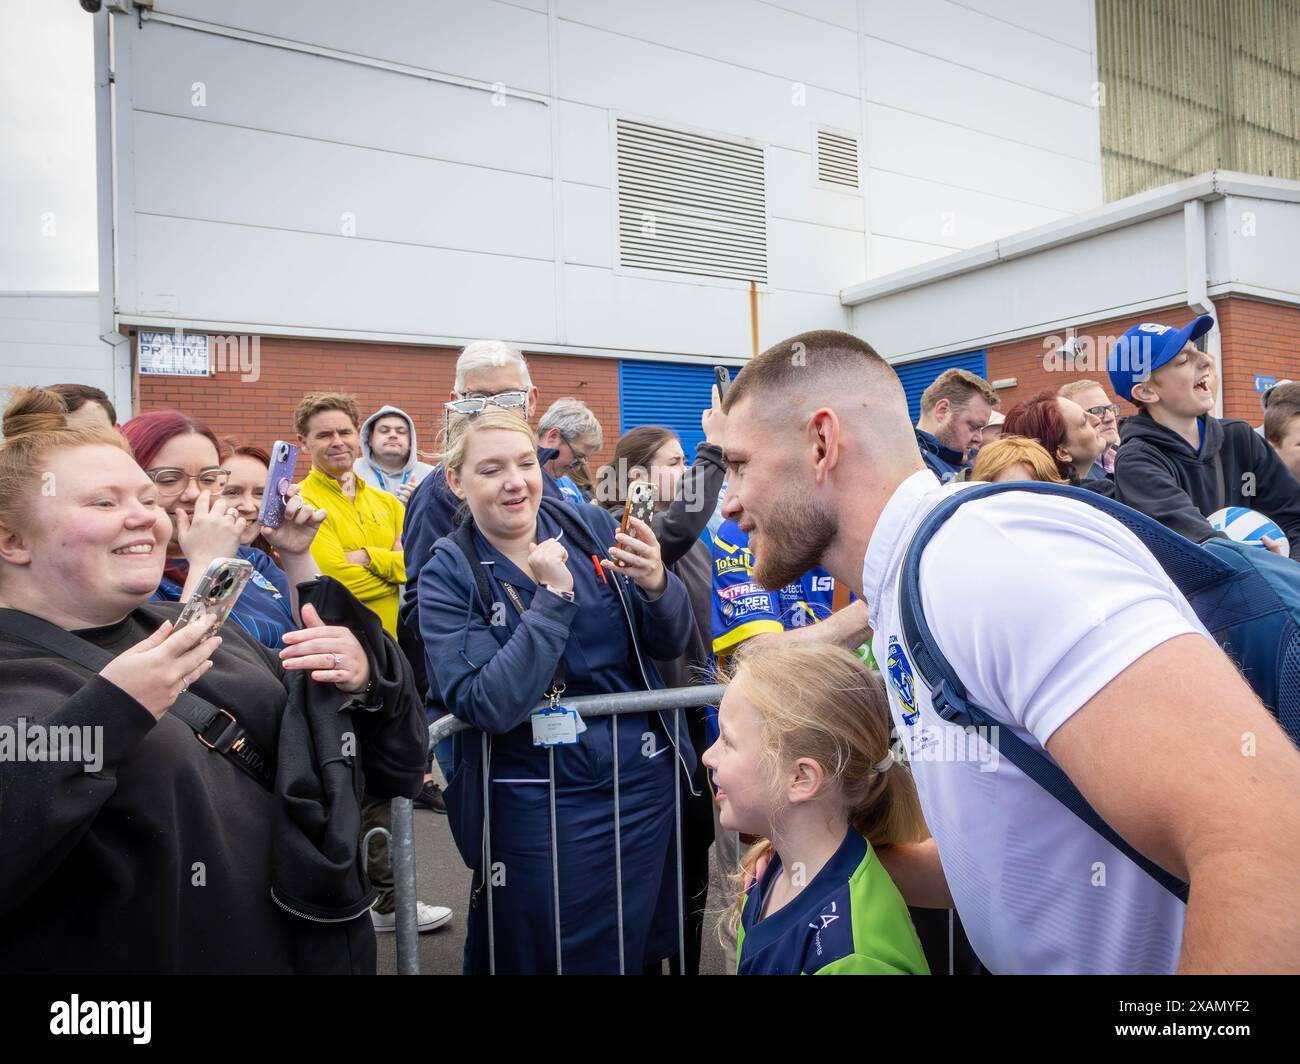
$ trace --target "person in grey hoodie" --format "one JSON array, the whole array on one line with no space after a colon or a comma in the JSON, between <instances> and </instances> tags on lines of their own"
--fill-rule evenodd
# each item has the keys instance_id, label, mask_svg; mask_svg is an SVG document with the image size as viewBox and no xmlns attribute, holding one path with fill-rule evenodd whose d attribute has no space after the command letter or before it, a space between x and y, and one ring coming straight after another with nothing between
<instances>
[{"instance_id":1,"label":"person in grey hoodie","mask_svg":"<svg viewBox=\"0 0 1300 1064\"><path fill-rule=\"evenodd\" d=\"M385 405L368 417L361 427L361 456L354 464L354 472L369 485L394 494L404 505L414 489L434 467L418 460L416 431L411 417L398 407Z\"/></svg>"}]
</instances>

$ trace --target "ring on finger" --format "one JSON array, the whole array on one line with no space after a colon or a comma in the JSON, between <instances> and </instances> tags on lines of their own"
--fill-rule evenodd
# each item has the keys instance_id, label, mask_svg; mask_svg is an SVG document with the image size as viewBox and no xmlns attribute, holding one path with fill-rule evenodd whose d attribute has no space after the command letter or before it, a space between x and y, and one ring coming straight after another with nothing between
<instances>
[{"instance_id":1,"label":"ring on finger","mask_svg":"<svg viewBox=\"0 0 1300 1064\"><path fill-rule=\"evenodd\" d=\"M342 656L337 653L332 654L334 669L338 671L341 667L342 661Z\"/></svg>"}]
</instances>

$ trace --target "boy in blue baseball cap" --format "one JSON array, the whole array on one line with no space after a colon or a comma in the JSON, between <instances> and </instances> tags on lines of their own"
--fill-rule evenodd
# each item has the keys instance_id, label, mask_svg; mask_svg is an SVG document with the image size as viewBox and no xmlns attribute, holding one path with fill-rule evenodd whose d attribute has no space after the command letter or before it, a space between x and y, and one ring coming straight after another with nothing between
<instances>
[{"instance_id":1,"label":"boy in blue baseball cap","mask_svg":"<svg viewBox=\"0 0 1300 1064\"><path fill-rule=\"evenodd\" d=\"M1124 420L1115 465L1117 498L1198 543L1219 534L1205 518L1226 506L1244 506L1267 515L1283 529L1290 543L1292 556L1300 559L1300 484L1273 451L1246 422L1212 417L1217 385L1212 357L1194 343L1214 327L1214 318L1203 314L1181 329L1155 323L1139 323L1124 334L1110 351L1108 370L1114 393L1140 407L1138 415ZM1264 543L1280 553L1281 544Z\"/></svg>"}]
</instances>

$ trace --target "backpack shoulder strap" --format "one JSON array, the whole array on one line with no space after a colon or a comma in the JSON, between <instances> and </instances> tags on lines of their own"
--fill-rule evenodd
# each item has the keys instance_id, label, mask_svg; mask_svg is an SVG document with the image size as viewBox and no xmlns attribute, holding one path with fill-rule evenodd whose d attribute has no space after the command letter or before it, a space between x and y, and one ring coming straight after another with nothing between
<instances>
[{"instance_id":1,"label":"backpack shoulder strap","mask_svg":"<svg viewBox=\"0 0 1300 1064\"><path fill-rule=\"evenodd\" d=\"M190 690L181 693L168 711L191 727L202 744L229 758L264 787L271 789L274 783L275 765L259 750L231 712L214 705ZM43 619L14 610L0 610L0 632L43 648L94 673L98 673L115 658L113 654Z\"/></svg>"},{"instance_id":2,"label":"backpack shoulder strap","mask_svg":"<svg viewBox=\"0 0 1300 1064\"><path fill-rule=\"evenodd\" d=\"M474 541L474 535L476 527L472 517L459 524L452 534L451 539L461 550L469 564L477 593L480 609L485 619L491 624L490 604L493 600L494 596Z\"/></svg>"},{"instance_id":3,"label":"backpack shoulder strap","mask_svg":"<svg viewBox=\"0 0 1300 1064\"><path fill-rule=\"evenodd\" d=\"M970 501L1009 490L1034 490L1038 493L1077 498L1109 513L1114 508L1129 509L1088 491L1049 483L1017 483L980 485L956 492L944 500L922 520L906 550L898 591L903 641L913 664L931 692L932 706L944 721L958 726L997 727L998 752L1175 896L1186 902L1188 886L1135 850L1096 813L1056 763L1020 739L1013 731L970 700L964 685L938 648L925 617L919 579L921 557L930 540L960 506ZM1157 525L1164 537L1177 535Z\"/></svg>"},{"instance_id":4,"label":"backpack shoulder strap","mask_svg":"<svg viewBox=\"0 0 1300 1064\"><path fill-rule=\"evenodd\" d=\"M604 555L604 547L599 543L591 529L575 511L578 504L570 503L564 500L543 496L540 501L541 507L563 530L565 536L586 554Z\"/></svg>"}]
</instances>

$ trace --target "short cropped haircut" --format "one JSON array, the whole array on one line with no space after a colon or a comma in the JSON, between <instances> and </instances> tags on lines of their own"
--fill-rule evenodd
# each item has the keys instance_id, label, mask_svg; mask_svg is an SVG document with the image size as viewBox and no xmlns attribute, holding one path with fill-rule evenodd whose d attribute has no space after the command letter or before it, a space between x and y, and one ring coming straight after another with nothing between
<instances>
[{"instance_id":1,"label":"short cropped haircut","mask_svg":"<svg viewBox=\"0 0 1300 1064\"><path fill-rule=\"evenodd\" d=\"M100 405L106 412L114 425L118 423L117 413L107 394L101 389L87 385L75 383L61 383L48 386L48 390L61 397L69 414L75 412L88 402L94 402Z\"/></svg>"},{"instance_id":2,"label":"short cropped haircut","mask_svg":"<svg viewBox=\"0 0 1300 1064\"><path fill-rule=\"evenodd\" d=\"M318 413L334 410L340 411L348 415L355 429L360 423L360 408L356 399L349 394L336 392L312 392L305 395L299 403L294 415L295 428L299 435L306 436L310 419Z\"/></svg>"},{"instance_id":3,"label":"short cropped haircut","mask_svg":"<svg viewBox=\"0 0 1300 1064\"><path fill-rule=\"evenodd\" d=\"M477 340L466 346L458 357L455 369L454 388L458 394L463 394L466 376L477 371L508 366L517 366L520 372L523 388L527 390L533 387L524 355L516 348L500 340Z\"/></svg>"},{"instance_id":4,"label":"short cropped haircut","mask_svg":"<svg viewBox=\"0 0 1300 1064\"><path fill-rule=\"evenodd\" d=\"M775 345L750 360L726 391L723 401L723 411L730 411L739 400L747 396L752 398L772 391L785 393L798 392L807 385L811 373L848 377L865 371L873 376L873 384L890 389L906 407L903 389L893 368L866 341L847 333L834 330L819 330L798 335Z\"/></svg>"},{"instance_id":5,"label":"short cropped haircut","mask_svg":"<svg viewBox=\"0 0 1300 1064\"><path fill-rule=\"evenodd\" d=\"M953 367L944 371L922 394L920 408L922 412L930 412L940 400L947 399L952 407L965 407L977 394L995 408L999 402L997 394L986 380L964 369Z\"/></svg>"},{"instance_id":6,"label":"short cropped haircut","mask_svg":"<svg viewBox=\"0 0 1300 1064\"><path fill-rule=\"evenodd\" d=\"M1289 430L1292 419L1300 416L1300 403L1280 402L1271 399L1270 403L1264 418L1264 437L1270 443L1279 446Z\"/></svg>"},{"instance_id":7,"label":"short cropped haircut","mask_svg":"<svg viewBox=\"0 0 1300 1064\"><path fill-rule=\"evenodd\" d=\"M539 421L537 429L539 437L543 437L552 429L559 429L564 440L569 443L579 438L588 437L596 452L603 448L603 432L599 421L591 410L580 400L570 397L562 397L554 402Z\"/></svg>"},{"instance_id":8,"label":"short cropped haircut","mask_svg":"<svg viewBox=\"0 0 1300 1064\"><path fill-rule=\"evenodd\" d=\"M1266 411L1276 406L1290 406L1300 409L1300 381L1294 381L1276 386L1268 392L1267 397Z\"/></svg>"},{"instance_id":9,"label":"short cropped haircut","mask_svg":"<svg viewBox=\"0 0 1300 1064\"><path fill-rule=\"evenodd\" d=\"M1104 387L1100 382L1093 380L1076 380L1064 384L1059 387L1056 394L1060 397L1074 401L1077 394L1092 388L1101 388L1105 391Z\"/></svg>"}]
</instances>

